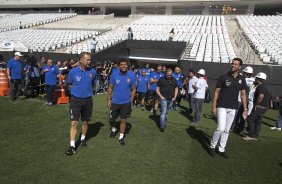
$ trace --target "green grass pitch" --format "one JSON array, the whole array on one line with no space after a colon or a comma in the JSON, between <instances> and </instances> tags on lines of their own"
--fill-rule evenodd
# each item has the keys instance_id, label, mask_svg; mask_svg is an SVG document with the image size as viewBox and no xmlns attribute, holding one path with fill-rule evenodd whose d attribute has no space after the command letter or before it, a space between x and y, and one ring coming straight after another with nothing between
<instances>
[{"instance_id":1,"label":"green grass pitch","mask_svg":"<svg viewBox=\"0 0 282 184\"><path fill-rule=\"evenodd\" d=\"M211 119L211 104L204 104L203 112L200 123L196 126L190 126L186 112L187 102L182 102L182 107L179 112L169 111L167 127L164 133L159 132L156 124L158 120L151 116L149 111L144 112L133 107L132 117L128 119L128 133L125 138L127 146L121 147L118 143L118 136L113 140L109 138L109 128L105 94L93 97L94 103L93 118L89 125L89 131L87 137L88 148L79 148L74 156L66 156L64 152L69 144L69 118L68 105L59 105L48 107L38 100L23 100L13 105L6 96L0 98L0 184L17 183L96 183L101 184L114 183L129 184L188 183L252 183L282 183L282 132L270 130L269 126L274 126L278 111L270 110L266 113L262 123L262 129L259 140L254 142L243 141L240 136L230 133L226 150L230 158L226 160L219 156L211 158L207 151L210 138L216 127L216 122ZM78 136L82 127L79 123Z\"/></svg>"}]
</instances>

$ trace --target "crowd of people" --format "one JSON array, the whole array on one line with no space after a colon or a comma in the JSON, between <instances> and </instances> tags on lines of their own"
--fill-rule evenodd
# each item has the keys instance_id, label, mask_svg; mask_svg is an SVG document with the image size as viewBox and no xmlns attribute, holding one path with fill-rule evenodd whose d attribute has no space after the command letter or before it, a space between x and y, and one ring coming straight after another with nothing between
<instances>
[{"instance_id":1,"label":"crowd of people","mask_svg":"<svg viewBox=\"0 0 282 184\"><path fill-rule=\"evenodd\" d=\"M195 125L201 121L201 116L203 104L205 100L210 99L209 90L206 73L204 69L196 71L190 69L188 75L183 74L182 69L177 66L174 69L168 68L164 65L157 65L155 69L148 64L143 67L135 65L131 65L127 59L121 59L118 63L106 62L99 64L91 65L91 54L86 52L81 53L78 61L70 60L63 62L59 61L53 62L52 59L42 56L38 61L32 56L22 56L20 52L15 52L14 57L7 61L7 65L1 58L1 67L7 67L7 74L10 81L11 94L10 99L12 103L17 99L21 90L25 91L31 83L35 84L34 88L40 93L46 92L47 96L46 101L46 105L53 105L54 99L53 100L55 86L63 83L61 75L67 76L66 81L69 86L68 91L71 98L70 105L71 116L70 141L70 145L66 152L67 155L72 155L76 152L75 143L76 129L79 119L83 121L82 128L81 145L86 146L85 138L88 126L88 121L91 120L93 105L92 98L93 94L107 93L107 105L109 109L110 138L115 138L117 131L115 120L120 117L119 140L119 144L125 146L125 139L126 119L131 115L132 104L143 111L148 110L156 117L158 113L158 109L160 109L159 120L159 126L160 132L165 132L168 111L173 110L178 110L182 99L188 100L188 112L192 117L190 124ZM234 58L231 63L230 71L226 71L226 73L219 77L213 97L212 112L217 121L217 127L212 136L210 144L210 155L215 157L216 153L227 159L225 150L230 130L237 134L241 134L247 121L248 136L242 138L247 141L254 141L258 139L261 127L261 121L262 117L271 106L271 93L265 82L267 79L267 75L261 71L254 76L253 68L248 66L241 71L243 61L239 58ZM280 115L277 122L277 127L272 127L272 129L281 130L282 104L280 98Z\"/></svg>"}]
</instances>

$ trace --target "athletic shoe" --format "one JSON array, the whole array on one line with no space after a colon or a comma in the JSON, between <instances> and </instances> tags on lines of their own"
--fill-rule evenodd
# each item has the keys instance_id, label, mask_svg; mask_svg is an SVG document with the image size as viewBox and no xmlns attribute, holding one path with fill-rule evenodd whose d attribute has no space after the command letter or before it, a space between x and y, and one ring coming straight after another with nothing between
<instances>
[{"instance_id":1,"label":"athletic shoe","mask_svg":"<svg viewBox=\"0 0 282 184\"><path fill-rule=\"evenodd\" d=\"M222 152L218 151L218 154L222 157L226 159L228 159L228 157L226 153L227 152Z\"/></svg>"},{"instance_id":2,"label":"athletic shoe","mask_svg":"<svg viewBox=\"0 0 282 184\"><path fill-rule=\"evenodd\" d=\"M80 146L81 144L82 147L86 147L87 146L86 141L87 140L81 140Z\"/></svg>"},{"instance_id":3,"label":"athletic shoe","mask_svg":"<svg viewBox=\"0 0 282 184\"><path fill-rule=\"evenodd\" d=\"M154 109L152 107L150 111L152 114L154 111Z\"/></svg>"},{"instance_id":4,"label":"athletic shoe","mask_svg":"<svg viewBox=\"0 0 282 184\"><path fill-rule=\"evenodd\" d=\"M276 130L278 128L274 127L270 127L271 130Z\"/></svg>"},{"instance_id":5,"label":"athletic shoe","mask_svg":"<svg viewBox=\"0 0 282 184\"><path fill-rule=\"evenodd\" d=\"M164 128L160 128L160 132L164 132L165 129Z\"/></svg>"},{"instance_id":6,"label":"athletic shoe","mask_svg":"<svg viewBox=\"0 0 282 184\"><path fill-rule=\"evenodd\" d=\"M115 132L111 131L110 136L110 138L115 138L116 134Z\"/></svg>"},{"instance_id":7,"label":"athletic shoe","mask_svg":"<svg viewBox=\"0 0 282 184\"><path fill-rule=\"evenodd\" d=\"M48 106L52 106L52 102L48 102Z\"/></svg>"},{"instance_id":8,"label":"athletic shoe","mask_svg":"<svg viewBox=\"0 0 282 184\"><path fill-rule=\"evenodd\" d=\"M278 131L281 131L281 128L277 128Z\"/></svg>"},{"instance_id":9,"label":"athletic shoe","mask_svg":"<svg viewBox=\"0 0 282 184\"><path fill-rule=\"evenodd\" d=\"M214 148L210 148L209 152L210 156L215 157L216 156L215 149Z\"/></svg>"},{"instance_id":10,"label":"athletic shoe","mask_svg":"<svg viewBox=\"0 0 282 184\"><path fill-rule=\"evenodd\" d=\"M120 138L122 139L119 139L119 143L121 146L125 146L126 145L124 141L124 138Z\"/></svg>"},{"instance_id":11,"label":"athletic shoe","mask_svg":"<svg viewBox=\"0 0 282 184\"><path fill-rule=\"evenodd\" d=\"M67 154L65 155L73 155L75 152L75 148L72 146L70 146L65 153Z\"/></svg>"},{"instance_id":12,"label":"athletic shoe","mask_svg":"<svg viewBox=\"0 0 282 184\"><path fill-rule=\"evenodd\" d=\"M253 138L248 136L244 137L241 139L248 141L254 141L259 140L257 138Z\"/></svg>"},{"instance_id":13,"label":"athletic shoe","mask_svg":"<svg viewBox=\"0 0 282 184\"><path fill-rule=\"evenodd\" d=\"M141 110L144 111L145 110L144 106L141 106Z\"/></svg>"}]
</instances>

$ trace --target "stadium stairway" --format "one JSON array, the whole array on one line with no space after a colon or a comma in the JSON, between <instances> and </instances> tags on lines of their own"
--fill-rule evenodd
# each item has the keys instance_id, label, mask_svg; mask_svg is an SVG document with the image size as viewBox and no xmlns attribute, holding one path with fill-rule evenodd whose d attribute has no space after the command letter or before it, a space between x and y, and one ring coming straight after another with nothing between
<instances>
[{"instance_id":1,"label":"stadium stairway","mask_svg":"<svg viewBox=\"0 0 282 184\"><path fill-rule=\"evenodd\" d=\"M250 58L246 53L246 52L242 50L243 49L238 47L240 46L236 44L237 35L236 34L239 29L240 31L240 29L235 18L227 16L225 18L226 25L228 32L229 36L233 39L230 39L235 52L236 53L238 57L243 59L244 63L248 64L263 65L263 64L260 60L257 54L253 54ZM248 49L253 51L253 50L248 43L245 45L246 49ZM245 37L243 37L244 41L244 43L246 43L248 42ZM241 44L240 47L242 47Z\"/></svg>"}]
</instances>

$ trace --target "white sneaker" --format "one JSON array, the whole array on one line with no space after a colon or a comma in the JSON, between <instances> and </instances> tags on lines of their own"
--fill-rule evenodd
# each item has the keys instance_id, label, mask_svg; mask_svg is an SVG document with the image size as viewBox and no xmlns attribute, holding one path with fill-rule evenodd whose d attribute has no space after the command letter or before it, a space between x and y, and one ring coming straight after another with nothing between
<instances>
[{"instance_id":1,"label":"white sneaker","mask_svg":"<svg viewBox=\"0 0 282 184\"><path fill-rule=\"evenodd\" d=\"M278 128L274 127L270 127L271 130L276 130Z\"/></svg>"},{"instance_id":2,"label":"white sneaker","mask_svg":"<svg viewBox=\"0 0 282 184\"><path fill-rule=\"evenodd\" d=\"M278 131L281 131L281 128L277 128Z\"/></svg>"}]
</instances>

